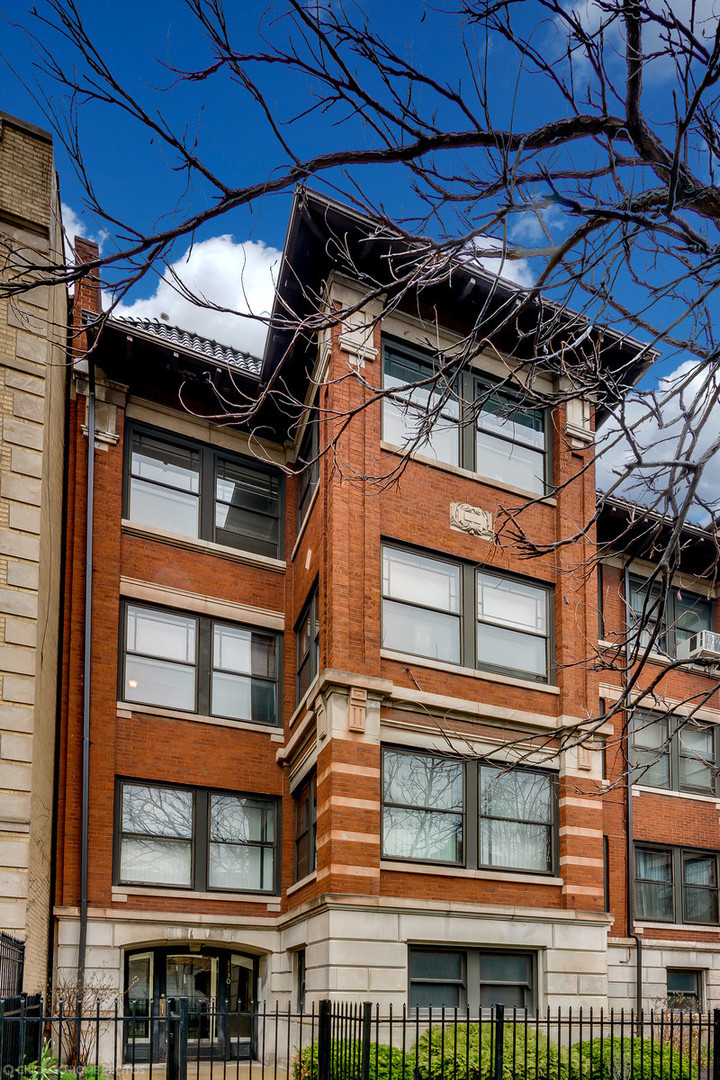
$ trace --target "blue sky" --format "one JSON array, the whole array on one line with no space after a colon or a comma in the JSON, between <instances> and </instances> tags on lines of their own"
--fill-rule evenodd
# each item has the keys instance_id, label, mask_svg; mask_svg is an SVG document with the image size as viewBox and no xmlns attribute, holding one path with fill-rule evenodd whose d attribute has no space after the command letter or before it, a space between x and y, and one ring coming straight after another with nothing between
<instances>
[{"instance_id":1,"label":"blue sky","mask_svg":"<svg viewBox=\"0 0 720 1080\"><path fill-rule=\"evenodd\" d=\"M209 60L209 53L182 0L127 0L121 5L76 0L87 27L111 69L151 113L197 136L199 154L228 184L237 187L271 176L287 165L287 156L270 134L266 117L221 74L210 83L180 82L171 68L193 68ZM81 103L79 114L86 168L101 202L117 217L144 231L161 227L178 216L210 205L216 193L207 181L195 181L189 191L164 146L121 113ZM183 237L170 254L176 271L197 290L223 306L262 313L271 304L273 273L284 238L292 196L289 192L266 197L198 229L191 251ZM25 0L0 0L0 109L47 128L36 79L64 110L68 105L39 68L40 56L27 31L34 32L61 64L74 61L68 43L29 13L33 5ZM417 0L366 0L364 10L408 60L442 80L455 81L462 64L462 24ZM300 115L292 126L282 129L301 156L336 149L338 145L371 146L374 138L356 116L347 117L342 128L326 113L303 115L310 101L310 85L276 69L261 76L273 118ZM157 316L258 353L265 333L259 323L193 308L178 296L162 267L135 286L123 309L137 315ZM550 89L543 87L543 96L517 91L517 59L502 42L491 42L489 87L496 121L516 129L530 128L557 106ZM355 183L372 204L383 207L392 218L414 213L417 205L407 171L396 167L356 172L351 179L328 174L349 192ZM227 2L232 37L240 49L251 52L285 35L281 4ZM60 142L55 138L56 156L67 229L101 240L105 253L124 240L85 212L83 189ZM666 71L657 65L645 74L654 121L667 116ZM538 237L534 217L517 217L514 235L531 244ZM552 25L534 27L534 41L548 50L557 44ZM463 123L458 110L442 105L438 118L451 129ZM539 270L537 262L513 267L511 273L527 284ZM483 172L483 154L477 151L453 162ZM653 377L674 371L686 358L675 354L663 363ZM716 0L699 0L699 7L714 22ZM467 46L483 48L482 32L468 31ZM629 303L633 303L633 284L620 281ZM720 469L707 480L720 488ZM686 7L691 0L674 0L677 9ZM38 11L47 12L46 0L38 0ZM472 98L472 86L466 82L462 91ZM621 63L611 55L609 65ZM716 434L720 421L707 435Z\"/></svg>"}]
</instances>

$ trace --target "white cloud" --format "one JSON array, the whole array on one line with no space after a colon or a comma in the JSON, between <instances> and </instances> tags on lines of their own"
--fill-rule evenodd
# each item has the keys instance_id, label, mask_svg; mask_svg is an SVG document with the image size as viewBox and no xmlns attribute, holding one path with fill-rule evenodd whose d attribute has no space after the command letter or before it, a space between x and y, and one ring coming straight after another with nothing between
<instances>
[{"instance_id":1,"label":"white cloud","mask_svg":"<svg viewBox=\"0 0 720 1080\"><path fill-rule=\"evenodd\" d=\"M68 204L62 202L61 207L62 221L67 244L71 249L77 237L89 240L98 244L102 251L103 242L105 238L103 234L95 230L91 222L82 215L78 215Z\"/></svg>"},{"instance_id":2,"label":"white cloud","mask_svg":"<svg viewBox=\"0 0 720 1080\"><path fill-rule=\"evenodd\" d=\"M282 254L276 249L256 241L237 242L229 235L223 235L196 243L165 271L152 297L129 304L119 305L115 313L119 315L156 319L262 357L267 331L266 323L243 316L248 314L267 317L271 311L275 287L275 277ZM202 306L203 301L226 311ZM185 291L198 299L194 304Z\"/></svg>"},{"instance_id":3,"label":"white cloud","mask_svg":"<svg viewBox=\"0 0 720 1080\"><path fill-rule=\"evenodd\" d=\"M617 493L637 502L652 502L667 490L673 462L698 463L720 438L720 377L705 364L688 361L660 381L655 391L630 393L620 411L608 420L599 433L597 470L598 486L607 491L624 477ZM704 465L697 491L698 500L706 507L720 509L720 452L714 452ZM678 484L674 495L682 499L687 479L683 471L677 471ZM638 453L633 453L628 438L623 435L623 428L630 428ZM706 511L699 506L693 518L702 522L706 517Z\"/></svg>"},{"instance_id":4,"label":"white cloud","mask_svg":"<svg viewBox=\"0 0 720 1080\"><path fill-rule=\"evenodd\" d=\"M478 264L484 269L522 288L529 288L533 286L535 279L528 261L524 259L510 259L502 255L503 249L502 242L493 237L478 237L474 244L467 247L467 255L462 256ZM512 243L507 248L512 251ZM498 252L497 256L488 252Z\"/></svg>"}]
</instances>

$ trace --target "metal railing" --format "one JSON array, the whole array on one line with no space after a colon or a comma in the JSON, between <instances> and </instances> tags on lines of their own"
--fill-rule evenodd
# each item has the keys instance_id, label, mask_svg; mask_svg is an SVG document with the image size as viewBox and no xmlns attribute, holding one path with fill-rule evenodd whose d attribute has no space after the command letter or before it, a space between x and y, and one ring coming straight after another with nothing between
<instances>
[{"instance_id":1,"label":"metal railing","mask_svg":"<svg viewBox=\"0 0 720 1080\"><path fill-rule=\"evenodd\" d=\"M720 1080L720 1010L704 1014L673 1011L642 1013L582 1010L532 1015L498 1006L472 1017L468 1011L444 1009L395 1011L371 1005L323 1002L306 1012L261 1007L237 1012L225 1005L182 998L156 1005L136 1002L128 1015L116 1001L111 1011L102 1010L98 1001L78 1015L64 1014L61 1004L53 1016L44 1012L42 999L23 996L0 1000L0 1063L4 1080L135 1080L274 1080Z\"/></svg>"},{"instance_id":2,"label":"metal railing","mask_svg":"<svg viewBox=\"0 0 720 1080\"><path fill-rule=\"evenodd\" d=\"M22 990L25 949L25 942L15 938L4 932L0 932L0 997L4 997L21 994Z\"/></svg>"}]
</instances>

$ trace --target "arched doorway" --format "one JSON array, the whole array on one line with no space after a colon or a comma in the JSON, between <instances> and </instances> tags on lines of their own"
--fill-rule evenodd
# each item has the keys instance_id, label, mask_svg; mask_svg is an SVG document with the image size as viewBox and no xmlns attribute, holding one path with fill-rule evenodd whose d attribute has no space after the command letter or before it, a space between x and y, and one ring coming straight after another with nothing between
<instances>
[{"instance_id":1,"label":"arched doorway","mask_svg":"<svg viewBox=\"0 0 720 1080\"><path fill-rule=\"evenodd\" d=\"M124 1053L127 1061L165 1061L167 1038L165 1019L168 999L186 997L189 1002L188 1048L191 1056L229 1060L254 1056L254 1034L249 1014L256 998L258 958L240 951L191 944L153 947L126 952L125 960L125 996L128 1014L135 1018L126 1024Z\"/></svg>"}]
</instances>

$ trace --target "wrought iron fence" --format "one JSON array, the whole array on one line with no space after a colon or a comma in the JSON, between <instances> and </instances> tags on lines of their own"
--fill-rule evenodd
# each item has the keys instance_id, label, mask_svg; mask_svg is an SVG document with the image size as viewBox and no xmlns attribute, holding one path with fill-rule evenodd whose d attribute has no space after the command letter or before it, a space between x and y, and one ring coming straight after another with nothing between
<instances>
[{"instance_id":1,"label":"wrought iron fence","mask_svg":"<svg viewBox=\"0 0 720 1080\"><path fill-rule=\"evenodd\" d=\"M21 994L22 990L25 948L25 942L15 938L4 932L0 932L0 997L4 997Z\"/></svg>"},{"instance_id":2,"label":"wrought iron fence","mask_svg":"<svg viewBox=\"0 0 720 1080\"><path fill-rule=\"evenodd\" d=\"M645 1013L582 1010L531 1015L497 1006L476 1017L456 1009L384 1011L375 1005L322 1002L305 1013L261 1007L238 1013L211 1000L173 999L123 1013L118 1002L108 1013L96 1002L81 1015L45 1014L42 1001L25 996L0 1000L0 1058L3 1080L145 1080L245 1080L720 1080L720 1009L710 1013L665 1012Z\"/></svg>"}]
</instances>

